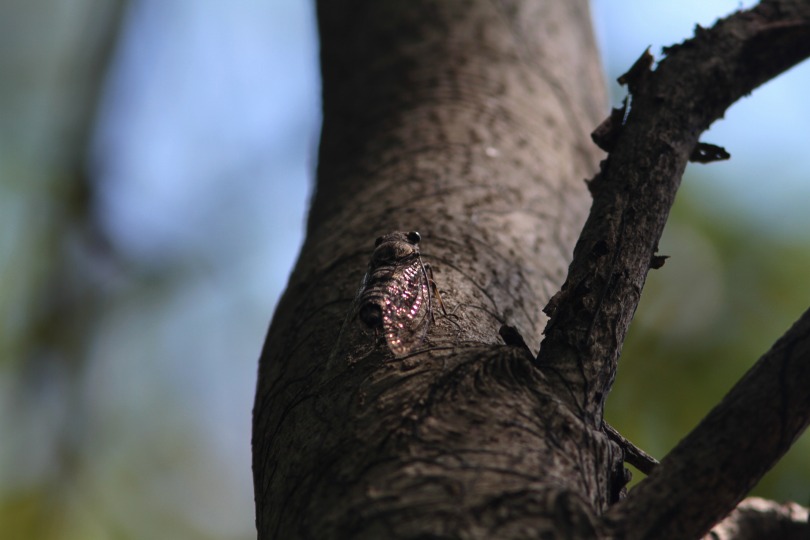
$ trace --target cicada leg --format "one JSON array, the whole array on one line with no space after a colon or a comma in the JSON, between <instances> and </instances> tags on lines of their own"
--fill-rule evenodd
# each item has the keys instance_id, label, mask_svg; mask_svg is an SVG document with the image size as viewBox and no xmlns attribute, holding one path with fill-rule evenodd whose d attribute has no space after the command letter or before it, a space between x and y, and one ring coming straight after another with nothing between
<instances>
[{"instance_id":1,"label":"cicada leg","mask_svg":"<svg viewBox=\"0 0 810 540\"><path fill-rule=\"evenodd\" d=\"M448 315L441 297L438 287L433 278L433 272L432 268L430 264L423 264L429 285L432 292L433 297L437 300L440 307L444 316ZM435 318L433 318L432 308L431 310L431 317L435 323Z\"/></svg>"}]
</instances>

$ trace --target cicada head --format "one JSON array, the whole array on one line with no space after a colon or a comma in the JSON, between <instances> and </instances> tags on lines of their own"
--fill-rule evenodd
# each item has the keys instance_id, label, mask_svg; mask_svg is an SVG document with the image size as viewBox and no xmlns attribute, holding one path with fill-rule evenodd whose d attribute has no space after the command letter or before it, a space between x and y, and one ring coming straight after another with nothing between
<instances>
[{"instance_id":1,"label":"cicada head","mask_svg":"<svg viewBox=\"0 0 810 540\"><path fill-rule=\"evenodd\" d=\"M399 232L391 233L377 238L370 262L370 267L398 264L420 253L418 245L421 239L420 233L413 231L407 233Z\"/></svg>"}]
</instances>

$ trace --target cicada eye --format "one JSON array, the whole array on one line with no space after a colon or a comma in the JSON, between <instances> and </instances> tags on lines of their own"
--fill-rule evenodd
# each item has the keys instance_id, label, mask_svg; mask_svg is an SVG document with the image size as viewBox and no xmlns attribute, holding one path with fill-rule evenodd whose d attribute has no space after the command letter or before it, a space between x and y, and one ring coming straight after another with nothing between
<instances>
[{"instance_id":1,"label":"cicada eye","mask_svg":"<svg viewBox=\"0 0 810 540\"><path fill-rule=\"evenodd\" d=\"M375 240L375 248L379 246L383 241L383 237L381 236Z\"/></svg>"},{"instance_id":2,"label":"cicada eye","mask_svg":"<svg viewBox=\"0 0 810 540\"><path fill-rule=\"evenodd\" d=\"M416 231L412 231L407 234L407 239L410 243L415 245L419 243L421 239L421 235L417 232Z\"/></svg>"}]
</instances>

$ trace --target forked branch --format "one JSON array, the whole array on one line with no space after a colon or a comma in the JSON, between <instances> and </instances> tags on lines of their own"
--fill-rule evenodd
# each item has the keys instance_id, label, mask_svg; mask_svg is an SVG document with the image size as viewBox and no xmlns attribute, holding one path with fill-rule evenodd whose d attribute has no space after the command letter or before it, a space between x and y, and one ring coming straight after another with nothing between
<instances>
[{"instance_id":1,"label":"forked branch","mask_svg":"<svg viewBox=\"0 0 810 540\"><path fill-rule=\"evenodd\" d=\"M565 284L545 308L550 318L537 362L555 376L561 376L582 402L573 404L585 412L596 427L601 423L604 401L612 384L621 349L650 267L659 267L662 261L655 252L684 170L691 156L705 157L707 145L700 146L699 137L736 100L810 55L810 2L791 0L764 1L751 10L737 12L708 29L697 27L694 38L665 50L666 56L652 72L652 58L647 51L623 78L631 93L630 111L616 111L599 129L596 140L611 151L589 186L594 199L592 209L576 246ZM723 159L720 150L711 153L714 159Z\"/></svg>"},{"instance_id":2,"label":"forked branch","mask_svg":"<svg viewBox=\"0 0 810 540\"><path fill-rule=\"evenodd\" d=\"M537 360L539 366L552 376L563 377L577 406L596 427L602 421L603 405L613 381L621 348L650 268L661 266L657 246L688 160L707 162L728 157L722 148L700 143L699 136L738 99L810 55L810 1L767 0L750 10L735 13L708 29L697 27L694 38L665 50L666 56L653 71L653 60L647 51L622 79L631 91L630 111L616 110L593 137L610 154L589 186L595 202L576 247L565 284L545 308L550 318ZM806 428L810 419L810 315L809 311L773 346L698 427L648 477L606 516L604 523L611 538L697 538L731 510Z\"/></svg>"}]
</instances>

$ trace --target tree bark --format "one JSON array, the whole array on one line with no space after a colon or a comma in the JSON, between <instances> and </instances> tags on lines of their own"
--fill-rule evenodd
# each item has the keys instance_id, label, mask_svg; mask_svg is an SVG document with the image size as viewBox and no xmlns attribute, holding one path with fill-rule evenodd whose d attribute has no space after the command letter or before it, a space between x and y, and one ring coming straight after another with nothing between
<instances>
[{"instance_id":1,"label":"tree bark","mask_svg":"<svg viewBox=\"0 0 810 540\"><path fill-rule=\"evenodd\" d=\"M592 500L605 509L621 457L605 438L564 407L524 350L504 345L497 332L502 323L513 324L536 349L545 320L541 309L561 283L589 202L584 180L595 172L600 152L587 139L606 107L603 85L586 2L356 2L319 3L323 78L324 116L316 194L312 202L306 243L272 324L262 360L255 413L254 446L258 528L262 537L363 538L435 536L510 537L516 531L549 526L547 517L537 511L551 501L574 518ZM437 315L424 351L394 360L350 319L339 344L342 353L327 361L368 261L375 237L398 230L422 232L423 258L431 266L449 316Z\"/></svg>"},{"instance_id":2,"label":"tree bark","mask_svg":"<svg viewBox=\"0 0 810 540\"><path fill-rule=\"evenodd\" d=\"M602 145L614 151L590 186L596 200L563 288L546 309L553 315L539 356L536 351L547 319L541 310L560 288L590 200L584 180L594 175L601 153L587 138L604 113L605 97L586 1L455 1L378 2L349 0L319 2L324 110L316 195L312 202L305 245L271 325L261 360L254 416L254 474L259 538L590 538L607 535L632 536L635 505L618 505L626 479L623 448L603 431L602 404L609 391L627 325L635 308L678 182L668 182L663 190L618 165L636 158L638 165L663 164L678 180L704 126L670 148L655 146L659 160L622 152L649 134L619 116ZM382 338L360 323L355 295L378 235L416 230L422 234L422 259L429 264L447 314L437 312L426 341L406 354L392 355ZM627 78L643 106L649 66L643 64ZM686 531L696 536L706 531L697 525ZM638 241L624 243L633 230Z\"/></svg>"},{"instance_id":3,"label":"tree bark","mask_svg":"<svg viewBox=\"0 0 810 540\"><path fill-rule=\"evenodd\" d=\"M706 536L704 540L753 540L768 539L793 540L806 540L810 535L810 523L808 523L808 510L794 503L779 504L759 498L753 497L740 504L730 515L711 530L710 534Z\"/></svg>"}]
</instances>

